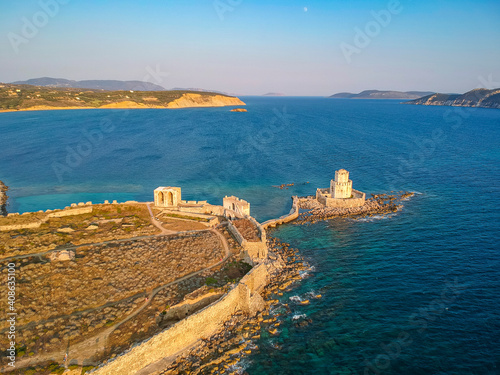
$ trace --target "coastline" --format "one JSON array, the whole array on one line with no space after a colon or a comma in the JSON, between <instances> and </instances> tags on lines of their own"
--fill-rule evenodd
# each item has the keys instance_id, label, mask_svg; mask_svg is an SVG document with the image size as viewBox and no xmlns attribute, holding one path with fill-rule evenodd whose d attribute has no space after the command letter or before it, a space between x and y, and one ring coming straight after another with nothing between
<instances>
[{"instance_id":1,"label":"coastline","mask_svg":"<svg viewBox=\"0 0 500 375\"><path fill-rule=\"evenodd\" d=\"M134 373L155 374L172 374L184 371L189 364L195 367L187 369L195 374L207 367L221 369L235 364L258 348L252 341L259 339L261 330L271 337L279 334L278 328L279 324L270 312L271 308L278 307L288 311L288 305L278 302L277 298L293 288L297 282L307 273L308 267L296 249L274 237L267 239L265 228L293 221L299 217L298 225L304 224L300 219L304 213L299 213L299 208L307 208L300 198L294 196L290 213L262 224L255 222L256 227L260 229L260 243L266 247L266 251L254 252L247 248L247 255L253 267L246 275L216 300L207 306L181 320L172 326L146 339L114 357L106 359L95 369L94 374L130 374ZM245 249L243 236L228 222L228 230L237 232L232 234ZM394 197L383 194L373 198L387 200L392 204ZM366 213L373 213L375 207L380 212L380 207L368 204L365 208ZM68 207L68 215L77 210L92 208L90 206L81 208ZM296 323L305 326L310 323L306 319ZM313 299L322 298L318 295L310 297ZM179 309L179 305L173 305L172 309ZM193 356L199 359L193 362ZM323 221L330 218L323 216ZM310 301L303 301L304 305Z\"/></svg>"},{"instance_id":2,"label":"coastline","mask_svg":"<svg viewBox=\"0 0 500 375\"><path fill-rule=\"evenodd\" d=\"M56 110L95 109L176 109L189 108L212 107L241 106L247 105L237 97L219 95L207 96L203 96L199 94L188 93L181 96L181 97L170 102L166 105L159 105L138 103L130 100L107 104L98 107L78 106L67 106L69 107L39 105L26 108L16 109L4 109L0 110L0 113L14 112Z\"/></svg>"}]
</instances>

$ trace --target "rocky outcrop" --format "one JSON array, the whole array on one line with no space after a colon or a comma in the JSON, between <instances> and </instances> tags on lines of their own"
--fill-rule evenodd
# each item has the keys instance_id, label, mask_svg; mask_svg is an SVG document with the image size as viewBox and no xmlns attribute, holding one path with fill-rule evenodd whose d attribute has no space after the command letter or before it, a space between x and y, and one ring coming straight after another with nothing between
<instances>
[{"instance_id":1,"label":"rocky outcrop","mask_svg":"<svg viewBox=\"0 0 500 375\"><path fill-rule=\"evenodd\" d=\"M237 97L233 97L221 95L204 95L192 93L185 93L179 98L171 102L167 106L167 108L176 108L199 107L217 107L239 105L247 105Z\"/></svg>"},{"instance_id":2,"label":"rocky outcrop","mask_svg":"<svg viewBox=\"0 0 500 375\"><path fill-rule=\"evenodd\" d=\"M405 104L424 105L453 106L471 107L494 108L500 108L500 89L496 89L490 90L482 88L472 90L464 94L442 94L438 93L430 95L414 100L405 103Z\"/></svg>"},{"instance_id":3,"label":"rocky outcrop","mask_svg":"<svg viewBox=\"0 0 500 375\"><path fill-rule=\"evenodd\" d=\"M1 181L0 182L0 215L5 216L7 215L7 208L6 210L7 201L8 197L6 193L8 191L8 187Z\"/></svg>"}]
</instances>

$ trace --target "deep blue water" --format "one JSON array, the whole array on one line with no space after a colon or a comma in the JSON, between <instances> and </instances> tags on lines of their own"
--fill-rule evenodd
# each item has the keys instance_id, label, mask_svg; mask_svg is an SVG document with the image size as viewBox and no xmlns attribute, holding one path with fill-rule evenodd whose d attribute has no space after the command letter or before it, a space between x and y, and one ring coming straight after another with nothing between
<instances>
[{"instance_id":1,"label":"deep blue water","mask_svg":"<svg viewBox=\"0 0 500 375\"><path fill-rule=\"evenodd\" d=\"M419 192L398 215L365 221L335 220L307 226L285 225L272 232L299 249L313 269L298 287L280 299L291 306L294 313L283 317L279 337L261 337L260 352L245 361L248 374L500 374L500 272L498 199L500 187L500 110L411 106L392 101L335 100L320 98L270 98L246 97L248 113L232 113L226 108L167 110L93 110L8 113L0 114L0 179L11 187L9 211L26 211L62 207L78 201L129 200L152 200L152 190L159 185L182 186L183 199L220 203L225 194L233 194L251 202L252 213L260 222L289 211L291 194L313 194L316 187L327 187L337 168L349 169L355 188L370 193L409 190ZM296 328L292 317L304 314L313 321L305 328ZM275 189L272 185L297 183L288 190ZM310 305L299 305L294 297L311 300ZM310 298L320 292L322 299Z\"/></svg>"}]
</instances>

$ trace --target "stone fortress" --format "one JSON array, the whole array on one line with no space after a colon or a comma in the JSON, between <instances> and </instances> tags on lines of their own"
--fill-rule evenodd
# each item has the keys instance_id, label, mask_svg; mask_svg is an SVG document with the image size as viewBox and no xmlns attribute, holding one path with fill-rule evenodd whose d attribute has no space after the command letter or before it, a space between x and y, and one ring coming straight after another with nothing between
<instances>
[{"instance_id":1,"label":"stone fortress","mask_svg":"<svg viewBox=\"0 0 500 375\"><path fill-rule=\"evenodd\" d=\"M229 230L234 236L237 241L243 248L247 262L253 264L253 259L263 259L267 257L267 248L266 243L267 239L265 229L254 218L250 216L250 203L244 200L234 196L225 196L223 199L223 205L213 205L205 201L190 201L182 200L181 187L159 187L154 190L154 203L155 207L162 210L164 214L170 215L174 215L182 213L200 219L206 219L211 226L219 224L219 220L216 216L222 216L229 220L227 225ZM248 239L236 226L244 223L244 227L254 227L257 233L258 241Z\"/></svg>"},{"instance_id":2,"label":"stone fortress","mask_svg":"<svg viewBox=\"0 0 500 375\"><path fill-rule=\"evenodd\" d=\"M316 192L316 200L323 205L327 207L346 208L350 208L363 206L365 203L366 194L360 191L358 191L352 188L353 183L349 178L349 172L343 168L335 172L335 179L330 180L330 189L318 188Z\"/></svg>"}]
</instances>

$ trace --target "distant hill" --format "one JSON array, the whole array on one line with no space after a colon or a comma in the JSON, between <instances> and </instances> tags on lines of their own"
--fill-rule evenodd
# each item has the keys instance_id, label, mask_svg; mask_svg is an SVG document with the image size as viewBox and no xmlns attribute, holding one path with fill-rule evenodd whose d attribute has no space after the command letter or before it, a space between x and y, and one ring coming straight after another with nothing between
<instances>
[{"instance_id":1,"label":"distant hill","mask_svg":"<svg viewBox=\"0 0 500 375\"><path fill-rule=\"evenodd\" d=\"M175 91L164 90L158 91L142 91L130 90L108 91L95 89L67 88L26 85L0 84L0 111L41 110L68 109L115 108L174 108L235 106L246 105L239 98L211 92Z\"/></svg>"},{"instance_id":2,"label":"distant hill","mask_svg":"<svg viewBox=\"0 0 500 375\"><path fill-rule=\"evenodd\" d=\"M366 90L357 94L345 92L335 94L329 97L332 98L337 98L360 99L417 99L427 95L434 94L433 92L407 91L408 92L392 91Z\"/></svg>"},{"instance_id":3,"label":"distant hill","mask_svg":"<svg viewBox=\"0 0 500 375\"><path fill-rule=\"evenodd\" d=\"M151 91L162 91L166 89L161 86L147 82L139 81L100 80L88 80L76 81L59 78L43 77L41 78L30 79L25 81L17 81L12 84L23 84L48 87L61 88L76 88L89 89L108 90L112 91L116 90Z\"/></svg>"},{"instance_id":4,"label":"distant hill","mask_svg":"<svg viewBox=\"0 0 500 375\"><path fill-rule=\"evenodd\" d=\"M285 96L285 94L281 93L275 93L271 92L269 93L263 94L263 96Z\"/></svg>"},{"instance_id":5,"label":"distant hill","mask_svg":"<svg viewBox=\"0 0 500 375\"><path fill-rule=\"evenodd\" d=\"M490 90L481 88L470 91L464 94L443 94L437 93L404 103L404 104L427 105L460 106L469 107L498 108L500 108L500 88Z\"/></svg>"}]
</instances>

